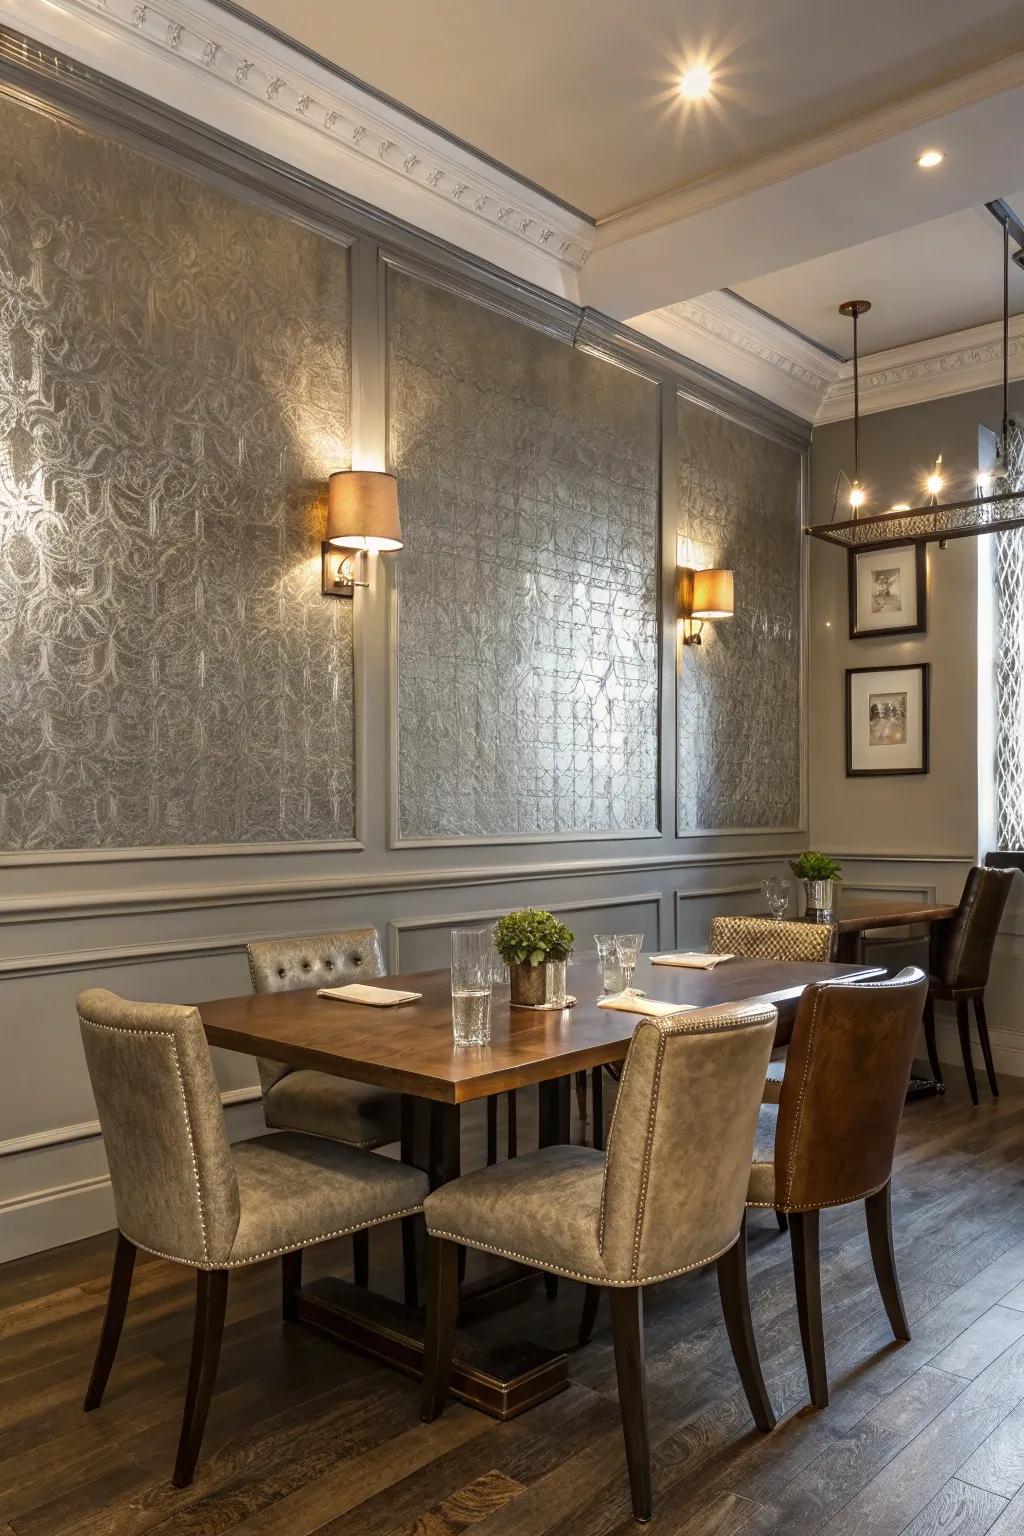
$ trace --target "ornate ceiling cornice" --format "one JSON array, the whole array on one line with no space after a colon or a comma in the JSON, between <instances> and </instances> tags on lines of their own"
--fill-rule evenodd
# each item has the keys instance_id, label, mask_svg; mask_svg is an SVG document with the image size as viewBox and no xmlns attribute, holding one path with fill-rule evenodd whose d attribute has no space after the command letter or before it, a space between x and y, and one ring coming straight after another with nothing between
<instances>
[{"instance_id":1,"label":"ornate ceiling cornice","mask_svg":"<svg viewBox=\"0 0 1024 1536\"><path fill-rule=\"evenodd\" d=\"M187 74L192 115L205 120L230 97L235 113L244 108L278 120L281 160L295 162L296 141L317 140L313 151L321 158L326 144L336 167L336 184L346 188L346 167L358 167L363 188L369 171L379 206L394 209L396 194L408 202L410 192L432 202L434 224L441 217L447 239L470 246L473 222L569 275L582 269L594 241L592 225L385 102L230 13L198 0L48 0L45 11L22 0L0 0L0 16L38 37L41 30L73 52L84 22L93 45L102 54L106 38L126 44L175 72ZM153 91L153 82L135 77L126 82ZM566 289L564 276L550 284L557 291ZM74 26L75 35L60 26L65 16Z\"/></svg>"}]
</instances>

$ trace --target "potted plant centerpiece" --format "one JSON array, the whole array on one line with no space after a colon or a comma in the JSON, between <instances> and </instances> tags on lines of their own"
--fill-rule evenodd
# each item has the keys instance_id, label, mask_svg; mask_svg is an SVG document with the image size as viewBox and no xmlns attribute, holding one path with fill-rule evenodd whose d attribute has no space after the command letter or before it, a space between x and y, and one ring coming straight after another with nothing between
<instances>
[{"instance_id":1,"label":"potted plant centerpiece","mask_svg":"<svg viewBox=\"0 0 1024 1536\"><path fill-rule=\"evenodd\" d=\"M835 884L841 880L841 865L834 859L818 851L806 851L789 864L794 875L803 882L806 902L806 918L811 921L825 923L832 920L835 902Z\"/></svg>"},{"instance_id":2,"label":"potted plant centerpiece","mask_svg":"<svg viewBox=\"0 0 1024 1536\"><path fill-rule=\"evenodd\" d=\"M530 908L510 913L495 923L494 941L497 952L510 970L510 1000L513 1005L539 1007L563 1007L565 1003L565 966L574 944L574 934L548 911Z\"/></svg>"}]
</instances>

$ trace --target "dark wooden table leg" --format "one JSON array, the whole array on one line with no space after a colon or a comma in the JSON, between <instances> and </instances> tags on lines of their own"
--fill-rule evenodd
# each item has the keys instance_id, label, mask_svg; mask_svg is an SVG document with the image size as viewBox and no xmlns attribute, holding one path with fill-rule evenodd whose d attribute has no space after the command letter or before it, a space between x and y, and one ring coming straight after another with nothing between
<instances>
[{"instance_id":1,"label":"dark wooden table leg","mask_svg":"<svg viewBox=\"0 0 1024 1536\"><path fill-rule=\"evenodd\" d=\"M570 1137L571 1111L571 1078L567 1076L541 1082L538 1086L539 1098L539 1147L568 1144ZM545 1292L550 1300L556 1298L558 1287L558 1276L544 1271Z\"/></svg>"}]
</instances>

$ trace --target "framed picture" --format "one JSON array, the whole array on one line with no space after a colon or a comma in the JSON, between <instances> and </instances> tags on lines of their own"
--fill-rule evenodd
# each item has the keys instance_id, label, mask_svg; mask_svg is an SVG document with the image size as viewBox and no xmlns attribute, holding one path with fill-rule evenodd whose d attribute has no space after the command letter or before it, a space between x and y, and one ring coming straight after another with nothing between
<instances>
[{"instance_id":1,"label":"framed picture","mask_svg":"<svg viewBox=\"0 0 1024 1536\"><path fill-rule=\"evenodd\" d=\"M923 774L928 772L930 666L926 663L879 668L846 669L846 776Z\"/></svg>"},{"instance_id":2,"label":"framed picture","mask_svg":"<svg viewBox=\"0 0 1024 1536\"><path fill-rule=\"evenodd\" d=\"M849 608L849 633L851 639L926 632L927 564L925 546L908 544L889 548L848 551Z\"/></svg>"}]
</instances>

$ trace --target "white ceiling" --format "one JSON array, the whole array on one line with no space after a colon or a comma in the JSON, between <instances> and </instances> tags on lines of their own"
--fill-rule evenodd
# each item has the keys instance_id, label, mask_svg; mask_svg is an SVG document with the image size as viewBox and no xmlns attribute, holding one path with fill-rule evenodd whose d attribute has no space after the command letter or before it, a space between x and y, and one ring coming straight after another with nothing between
<instances>
[{"instance_id":1,"label":"white ceiling","mask_svg":"<svg viewBox=\"0 0 1024 1536\"><path fill-rule=\"evenodd\" d=\"M341 5L332 0L247 0L248 12L598 220L807 140L1024 47L1024 6L1017 0L776 0L557 0L378 0L372 5ZM718 74L714 101L693 107L682 103L673 86L688 59L706 54Z\"/></svg>"},{"instance_id":2,"label":"white ceiling","mask_svg":"<svg viewBox=\"0 0 1024 1536\"><path fill-rule=\"evenodd\" d=\"M860 321L859 341L861 356L992 322L1002 314L1002 231L984 207L969 209L734 285L737 294L811 339L845 358L852 354L852 322L838 314L838 303L847 298L867 298L873 307ZM1011 315L1024 313L1024 272L1010 266ZM1019 214L1024 214L1024 192L1006 198Z\"/></svg>"}]
</instances>

